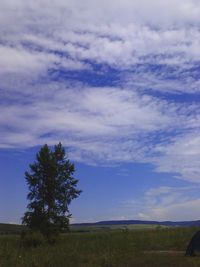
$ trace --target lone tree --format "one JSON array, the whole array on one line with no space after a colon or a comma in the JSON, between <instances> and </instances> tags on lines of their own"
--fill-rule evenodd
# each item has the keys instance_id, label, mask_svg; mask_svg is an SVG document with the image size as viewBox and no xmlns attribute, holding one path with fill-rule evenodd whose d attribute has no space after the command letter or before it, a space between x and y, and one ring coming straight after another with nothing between
<instances>
[{"instance_id":1,"label":"lone tree","mask_svg":"<svg viewBox=\"0 0 200 267\"><path fill-rule=\"evenodd\" d=\"M25 172L25 176L28 186L29 192L27 196L29 203L27 207L28 211L24 215L22 219L22 223L28 226L31 230L35 230L39 231L48 238L53 234L58 233L63 229L68 229L70 215L68 206L74 198L77 198L81 192L77 187L78 180L73 177L75 169L73 164L66 158L65 151L60 142L57 146L56 144L53 151L45 144L36 155L36 161L28 166L30 167L30 172Z\"/></svg>"}]
</instances>

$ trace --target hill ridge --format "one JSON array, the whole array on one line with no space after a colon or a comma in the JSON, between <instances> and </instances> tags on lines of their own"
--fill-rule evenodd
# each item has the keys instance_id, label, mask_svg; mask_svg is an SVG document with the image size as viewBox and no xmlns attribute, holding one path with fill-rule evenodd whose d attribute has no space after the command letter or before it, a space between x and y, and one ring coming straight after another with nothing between
<instances>
[{"instance_id":1,"label":"hill ridge","mask_svg":"<svg viewBox=\"0 0 200 267\"><path fill-rule=\"evenodd\" d=\"M200 220L188 221L161 221L139 220L105 220L107 221L102 221L87 223L74 223L70 225L86 225L90 226L95 225L120 225L141 224L157 225L170 226L200 226Z\"/></svg>"}]
</instances>

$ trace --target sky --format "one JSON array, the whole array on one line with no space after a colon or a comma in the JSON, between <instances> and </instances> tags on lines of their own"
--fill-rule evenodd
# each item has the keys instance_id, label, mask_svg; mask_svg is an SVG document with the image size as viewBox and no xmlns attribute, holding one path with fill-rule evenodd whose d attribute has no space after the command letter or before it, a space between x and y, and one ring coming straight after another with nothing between
<instances>
[{"instance_id":1,"label":"sky","mask_svg":"<svg viewBox=\"0 0 200 267\"><path fill-rule=\"evenodd\" d=\"M71 222L92 222L104 220L136 219L147 220L200 220L200 74L200 2L196 0L170 0L166 1L154 0L54 0L50 1L42 0L29 1L25 0L0 0L0 183L0 222L20 223L27 204L26 196L28 191L24 176L40 147L46 143L51 146L61 142L65 147L69 158L76 166L75 176L79 181L79 188L84 191L70 206L72 217Z\"/></svg>"}]
</instances>

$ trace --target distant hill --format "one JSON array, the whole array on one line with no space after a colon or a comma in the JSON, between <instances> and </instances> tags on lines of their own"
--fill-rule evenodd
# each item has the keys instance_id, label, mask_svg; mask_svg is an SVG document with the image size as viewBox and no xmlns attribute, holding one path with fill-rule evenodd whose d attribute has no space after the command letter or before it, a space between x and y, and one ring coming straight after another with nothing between
<instances>
[{"instance_id":1,"label":"distant hill","mask_svg":"<svg viewBox=\"0 0 200 267\"><path fill-rule=\"evenodd\" d=\"M200 226L200 220L194 221L180 221L176 222L172 221L152 221L134 220L112 220L110 221L101 221L93 223L76 223L71 225L76 226L89 226L108 225L106 226L113 225L153 225L170 226L178 226L187 227L196 226Z\"/></svg>"},{"instance_id":2,"label":"distant hill","mask_svg":"<svg viewBox=\"0 0 200 267\"><path fill-rule=\"evenodd\" d=\"M104 230L116 229L120 229L127 226L132 229L131 225L134 226L134 225L138 227L142 225L146 227L154 226L155 224L155 227L161 225L159 226L176 227L190 227L199 226L200 228L200 220L194 221L181 221L177 222L171 221L154 221L134 220L113 220L109 221L102 221L91 223L80 223L70 224L71 228L71 229L76 231L79 230L84 232L87 231L91 231L99 229ZM0 223L0 234L19 234L22 230L26 229L25 226L16 224L12 224Z\"/></svg>"}]
</instances>

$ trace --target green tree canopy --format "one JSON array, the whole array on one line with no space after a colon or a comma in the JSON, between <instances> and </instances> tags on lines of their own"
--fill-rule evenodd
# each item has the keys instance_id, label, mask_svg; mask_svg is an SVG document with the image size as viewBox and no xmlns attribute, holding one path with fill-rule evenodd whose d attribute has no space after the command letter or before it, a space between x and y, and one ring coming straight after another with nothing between
<instances>
[{"instance_id":1,"label":"green tree canopy","mask_svg":"<svg viewBox=\"0 0 200 267\"><path fill-rule=\"evenodd\" d=\"M26 181L28 185L29 192L27 196L29 203L27 207L28 211L24 215L22 219L23 224L27 225L30 229L37 230L48 236L52 231L59 231L64 228L68 228L69 220L71 215L69 212L69 205L73 199L78 197L81 192L77 187L78 180L73 177L75 169L73 164L66 157L65 150L60 142L52 151L46 143L36 155L36 161L32 164L29 165L30 171L25 173Z\"/></svg>"}]
</instances>

